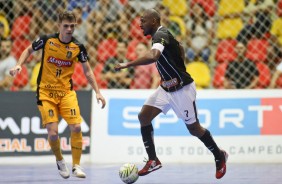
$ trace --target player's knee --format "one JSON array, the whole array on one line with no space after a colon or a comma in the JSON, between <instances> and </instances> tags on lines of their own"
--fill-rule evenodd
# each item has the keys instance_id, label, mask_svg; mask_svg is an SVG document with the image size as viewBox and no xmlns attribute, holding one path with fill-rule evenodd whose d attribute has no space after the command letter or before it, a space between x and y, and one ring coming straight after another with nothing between
<instances>
[{"instance_id":1,"label":"player's knee","mask_svg":"<svg viewBox=\"0 0 282 184\"><path fill-rule=\"evenodd\" d=\"M81 128L80 124L72 124L74 125L70 125L70 128L71 132L77 132L75 133L81 132Z\"/></svg>"},{"instance_id":2,"label":"player's knee","mask_svg":"<svg viewBox=\"0 0 282 184\"><path fill-rule=\"evenodd\" d=\"M138 115L138 119L141 124L143 123L141 122L144 122L146 118L145 117L141 111Z\"/></svg>"},{"instance_id":3,"label":"player's knee","mask_svg":"<svg viewBox=\"0 0 282 184\"><path fill-rule=\"evenodd\" d=\"M198 137L201 137L203 134L205 130L204 128L200 126L200 124L196 122L196 123L189 125L187 125L187 127L191 135Z\"/></svg>"},{"instance_id":4,"label":"player's knee","mask_svg":"<svg viewBox=\"0 0 282 184\"><path fill-rule=\"evenodd\" d=\"M151 122L145 114L141 112L141 113L138 114L138 118L141 125L142 126L146 126L150 124Z\"/></svg>"},{"instance_id":5,"label":"player's knee","mask_svg":"<svg viewBox=\"0 0 282 184\"><path fill-rule=\"evenodd\" d=\"M48 138L53 141L57 140L58 138L58 133L59 132L55 131L52 130L48 132Z\"/></svg>"},{"instance_id":6,"label":"player's knee","mask_svg":"<svg viewBox=\"0 0 282 184\"><path fill-rule=\"evenodd\" d=\"M190 128L188 129L190 134L194 136L197 136L198 134L197 129L193 128Z\"/></svg>"}]
</instances>

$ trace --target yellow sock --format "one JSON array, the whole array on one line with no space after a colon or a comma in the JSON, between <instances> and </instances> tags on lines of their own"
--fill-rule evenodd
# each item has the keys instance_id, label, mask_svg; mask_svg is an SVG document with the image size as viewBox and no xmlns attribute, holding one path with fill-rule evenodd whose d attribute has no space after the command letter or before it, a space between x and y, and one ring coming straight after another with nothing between
<instances>
[{"instance_id":1,"label":"yellow sock","mask_svg":"<svg viewBox=\"0 0 282 184\"><path fill-rule=\"evenodd\" d=\"M63 158L60 146L60 139L58 138L57 140L53 141L49 139L48 138L49 144L55 156L57 161L59 161L63 159Z\"/></svg>"},{"instance_id":2,"label":"yellow sock","mask_svg":"<svg viewBox=\"0 0 282 184\"><path fill-rule=\"evenodd\" d=\"M77 132L79 133L73 132L71 132L71 151L72 153L73 167L75 164L80 165L80 160L82 152L82 132Z\"/></svg>"}]
</instances>

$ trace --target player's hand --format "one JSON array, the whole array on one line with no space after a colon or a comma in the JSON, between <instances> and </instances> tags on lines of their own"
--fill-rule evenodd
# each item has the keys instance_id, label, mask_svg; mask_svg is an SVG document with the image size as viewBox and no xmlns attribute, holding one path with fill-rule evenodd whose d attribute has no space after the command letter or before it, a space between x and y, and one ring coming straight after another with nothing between
<instances>
[{"instance_id":1,"label":"player's hand","mask_svg":"<svg viewBox=\"0 0 282 184\"><path fill-rule=\"evenodd\" d=\"M97 103L99 104L100 100L102 103L102 108L101 106L102 110L105 106L106 104L106 102L103 96L99 93L96 94Z\"/></svg>"},{"instance_id":2,"label":"player's hand","mask_svg":"<svg viewBox=\"0 0 282 184\"><path fill-rule=\"evenodd\" d=\"M120 63L118 64L114 67L116 71L118 71L122 69L127 68L127 63Z\"/></svg>"},{"instance_id":3,"label":"player's hand","mask_svg":"<svg viewBox=\"0 0 282 184\"><path fill-rule=\"evenodd\" d=\"M12 77L13 75L13 77L17 74L21 72L22 68L20 65L18 65L14 66L12 69L11 68L9 72Z\"/></svg>"}]
</instances>

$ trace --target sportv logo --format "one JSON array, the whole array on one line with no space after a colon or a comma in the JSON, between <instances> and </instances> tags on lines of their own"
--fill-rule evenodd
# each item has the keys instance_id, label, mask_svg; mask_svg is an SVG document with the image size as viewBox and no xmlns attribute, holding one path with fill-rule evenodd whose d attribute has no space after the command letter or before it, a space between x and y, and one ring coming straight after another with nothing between
<instances>
[{"instance_id":1,"label":"sportv logo","mask_svg":"<svg viewBox=\"0 0 282 184\"><path fill-rule=\"evenodd\" d=\"M47 134L47 130L45 128L41 128L41 122L39 117L31 117L33 118L27 117L22 117L20 123L16 122L14 118L10 117L8 117L4 119L0 118L0 130L3 131L10 130L10 131L13 135L17 135L21 134L26 135L31 133L38 134ZM59 122L58 130L59 134L64 132L68 125L67 124L64 119L60 119L62 120ZM83 120L81 124L81 128L83 133L89 132L90 130L89 126L87 124L83 118L82 116L82 118Z\"/></svg>"},{"instance_id":2,"label":"sportv logo","mask_svg":"<svg viewBox=\"0 0 282 184\"><path fill-rule=\"evenodd\" d=\"M271 123L279 122L279 119L273 119L269 120L269 116L273 117L278 114L282 116L282 104L272 104L270 103L262 104L260 99L202 99L198 100L198 116L202 125L212 131L214 135L258 135L262 134L261 131ZM144 102L143 100L121 99L111 99L109 103L110 110L108 118L109 122L108 133L111 135L140 135L140 124L138 120L138 115ZM156 135L189 135L183 121L179 120L173 111L169 111L166 115L161 114L153 120ZM282 129L282 124L276 128ZM267 134L272 134L269 130Z\"/></svg>"}]
</instances>

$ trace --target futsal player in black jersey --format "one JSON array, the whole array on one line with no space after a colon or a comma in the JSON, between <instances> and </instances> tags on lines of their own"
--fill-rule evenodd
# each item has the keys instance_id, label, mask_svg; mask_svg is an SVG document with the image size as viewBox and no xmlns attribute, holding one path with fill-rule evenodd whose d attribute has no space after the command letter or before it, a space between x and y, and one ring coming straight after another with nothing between
<instances>
[{"instance_id":1,"label":"futsal player in black jersey","mask_svg":"<svg viewBox=\"0 0 282 184\"><path fill-rule=\"evenodd\" d=\"M146 100L138 117L141 124L141 132L145 148L149 158L145 166L137 173L141 176L143 176L162 167L161 163L157 157L153 138L154 132L153 127L151 122L156 116L162 112L166 114L171 107L178 117L184 121L191 135L198 137L213 154L215 158L216 168L216 178L219 179L225 175L226 171L226 162L229 155L223 150L219 149L213 138L209 131L201 126L197 117L196 98L196 89L194 81L186 71L184 63L184 49L168 30L168 29L160 25L161 19L160 15L155 9L149 9L144 11L143 16L141 16L141 28L145 36L150 35L152 36L152 48L146 55L134 61L126 63L121 63L116 65L114 69L118 70L139 65L143 65L155 63L161 78L161 84L153 94Z\"/></svg>"}]
</instances>

